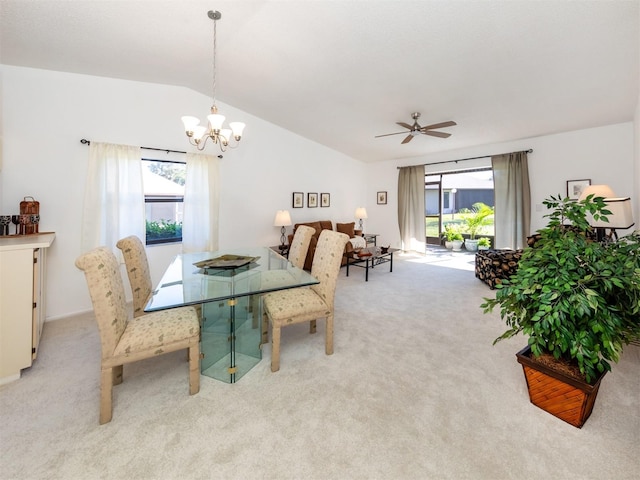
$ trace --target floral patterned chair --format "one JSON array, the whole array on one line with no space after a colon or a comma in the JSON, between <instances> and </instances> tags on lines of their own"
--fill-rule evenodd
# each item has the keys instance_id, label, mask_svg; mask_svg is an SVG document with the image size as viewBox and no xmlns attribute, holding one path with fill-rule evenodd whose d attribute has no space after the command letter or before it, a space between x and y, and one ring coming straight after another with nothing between
<instances>
[{"instance_id":1,"label":"floral patterned chair","mask_svg":"<svg viewBox=\"0 0 640 480\"><path fill-rule=\"evenodd\" d=\"M118 262L112 251L104 247L99 247L80 256L75 263L78 268L84 271L101 339L101 390L99 423L103 424L112 420L112 386L122 383L122 368L124 364L187 348L189 355L189 387L190 394L198 393L200 385L199 349L200 328L197 314L194 308L170 309L147 314L129 320L123 283Z\"/></svg>"},{"instance_id":2,"label":"floral patterned chair","mask_svg":"<svg viewBox=\"0 0 640 480\"><path fill-rule=\"evenodd\" d=\"M144 246L141 240L137 236L133 235L122 239L117 242L116 246L121 250L125 263L133 299L133 318L145 315L144 309L151 296L152 290L152 284L148 260ZM199 318L201 315L201 305L197 305L193 307L181 307L184 308L195 308Z\"/></svg>"},{"instance_id":3,"label":"floral patterned chair","mask_svg":"<svg viewBox=\"0 0 640 480\"><path fill-rule=\"evenodd\" d=\"M345 247L349 239L348 235L328 230L323 230L318 240L311 270L311 274L319 280L319 284L307 287L278 291L266 294L263 299L264 313L264 320L269 322L271 326L271 369L273 373L280 369L280 348L281 328L285 326L310 321L310 333L316 333L316 319L321 318L326 318L325 353L330 356L333 352L333 331L335 290Z\"/></svg>"},{"instance_id":4,"label":"floral patterned chair","mask_svg":"<svg viewBox=\"0 0 640 480\"><path fill-rule=\"evenodd\" d=\"M144 247L140 239L136 236L132 235L118 241L116 245L121 251L125 261L128 276L133 296L133 318L145 315L144 308L151 295L152 289L152 285L148 261Z\"/></svg>"},{"instance_id":5,"label":"floral patterned chair","mask_svg":"<svg viewBox=\"0 0 640 480\"><path fill-rule=\"evenodd\" d=\"M315 233L315 229L311 227L303 225L300 225L296 230L296 231L291 242L288 257L289 261L295 266L303 270L305 261L312 238Z\"/></svg>"}]
</instances>

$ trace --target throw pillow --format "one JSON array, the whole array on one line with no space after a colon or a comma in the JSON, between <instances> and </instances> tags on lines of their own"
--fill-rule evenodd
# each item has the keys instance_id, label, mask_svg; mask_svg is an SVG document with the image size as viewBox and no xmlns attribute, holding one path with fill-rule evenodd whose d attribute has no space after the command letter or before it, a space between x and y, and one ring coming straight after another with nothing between
<instances>
[{"instance_id":1,"label":"throw pillow","mask_svg":"<svg viewBox=\"0 0 640 480\"><path fill-rule=\"evenodd\" d=\"M346 234L351 238L355 237L355 222L350 222L352 223L336 223L336 230L337 232Z\"/></svg>"},{"instance_id":2,"label":"throw pillow","mask_svg":"<svg viewBox=\"0 0 640 480\"><path fill-rule=\"evenodd\" d=\"M366 242L364 238L362 237L355 236L350 239L350 243L351 243L354 249L358 249L367 247L366 246Z\"/></svg>"}]
</instances>

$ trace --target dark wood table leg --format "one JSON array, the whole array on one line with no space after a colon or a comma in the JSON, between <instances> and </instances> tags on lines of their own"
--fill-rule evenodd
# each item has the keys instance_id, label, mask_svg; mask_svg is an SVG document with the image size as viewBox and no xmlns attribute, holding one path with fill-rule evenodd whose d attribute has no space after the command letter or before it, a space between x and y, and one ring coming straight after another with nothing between
<instances>
[{"instance_id":1,"label":"dark wood table leg","mask_svg":"<svg viewBox=\"0 0 640 480\"><path fill-rule=\"evenodd\" d=\"M367 283L368 279L369 261L369 257L368 256L366 260L365 273L365 280Z\"/></svg>"},{"instance_id":2,"label":"dark wood table leg","mask_svg":"<svg viewBox=\"0 0 640 480\"><path fill-rule=\"evenodd\" d=\"M391 252L390 255L390 274L393 270L393 252Z\"/></svg>"}]
</instances>

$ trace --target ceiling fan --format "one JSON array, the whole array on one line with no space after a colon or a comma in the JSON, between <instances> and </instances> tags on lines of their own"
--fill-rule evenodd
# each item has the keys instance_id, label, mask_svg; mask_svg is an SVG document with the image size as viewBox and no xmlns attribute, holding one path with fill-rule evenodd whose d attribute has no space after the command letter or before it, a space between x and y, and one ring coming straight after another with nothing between
<instances>
[{"instance_id":1,"label":"ceiling fan","mask_svg":"<svg viewBox=\"0 0 640 480\"><path fill-rule=\"evenodd\" d=\"M413 137L422 134L443 138L448 138L451 134L442 132L434 131L432 130L457 125L455 121L448 121L421 127L417 121L420 116L420 112L415 112L411 115L414 121L413 126L403 122L395 122L399 125L410 130L408 136L400 144L405 144L412 140ZM393 135L404 134L407 132L398 132L396 133L385 134L374 136L376 138Z\"/></svg>"}]
</instances>

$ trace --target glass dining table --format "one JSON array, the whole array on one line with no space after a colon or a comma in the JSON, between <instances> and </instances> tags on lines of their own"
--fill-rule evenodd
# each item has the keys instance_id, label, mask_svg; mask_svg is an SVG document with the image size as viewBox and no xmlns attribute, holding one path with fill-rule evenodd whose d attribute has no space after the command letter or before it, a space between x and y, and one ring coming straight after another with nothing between
<instances>
[{"instance_id":1,"label":"glass dining table","mask_svg":"<svg viewBox=\"0 0 640 480\"><path fill-rule=\"evenodd\" d=\"M263 340L261 295L269 292L318 284L318 280L309 273L296 267L285 258L266 246L255 248L227 249L214 252L189 253L177 255L168 267L145 308L145 312L149 312L192 305L201 305L201 374L229 383L235 383L261 360L261 345Z\"/></svg>"}]
</instances>

